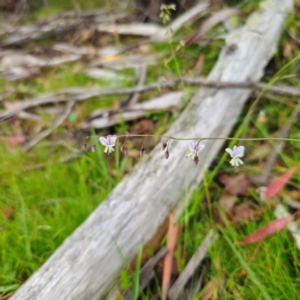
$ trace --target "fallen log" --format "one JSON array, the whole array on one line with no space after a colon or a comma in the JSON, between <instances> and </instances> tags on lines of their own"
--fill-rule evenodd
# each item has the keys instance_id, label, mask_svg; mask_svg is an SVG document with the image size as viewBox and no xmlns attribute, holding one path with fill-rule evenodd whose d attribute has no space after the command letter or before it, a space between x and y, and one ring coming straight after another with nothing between
<instances>
[{"instance_id":1,"label":"fallen log","mask_svg":"<svg viewBox=\"0 0 300 300\"><path fill-rule=\"evenodd\" d=\"M161 145L157 145L146 160L139 163L89 217L56 251L46 262L11 298L12 300L41 299L53 300L64 299L98 299L105 296L116 282L120 272L136 254L138 245L147 243L172 210L200 183L204 172L209 166L223 144L222 140L207 141L199 166L195 167L192 160L185 159L186 151L186 143L173 141L169 160L164 160ZM259 11L250 16L245 26L229 34L218 60L208 79L218 81L257 81L262 77L264 67L275 52L286 15L292 8L293 0L268 0ZM172 126L167 135L179 137L198 136L212 137L229 135L250 93L249 90L202 88L195 95L188 106Z\"/></svg>"}]
</instances>

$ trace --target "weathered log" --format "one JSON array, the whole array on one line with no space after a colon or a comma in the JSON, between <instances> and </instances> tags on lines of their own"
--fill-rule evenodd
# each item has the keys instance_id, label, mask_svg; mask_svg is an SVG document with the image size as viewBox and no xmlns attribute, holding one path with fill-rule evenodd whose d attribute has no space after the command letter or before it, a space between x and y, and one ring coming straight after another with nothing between
<instances>
[{"instance_id":1,"label":"weathered log","mask_svg":"<svg viewBox=\"0 0 300 300\"><path fill-rule=\"evenodd\" d=\"M106 295L117 280L121 270L135 255L139 244L147 243L172 210L200 183L204 172L209 166L223 144L221 140L207 141L198 167L189 159L185 159L186 151L186 143L173 141L169 160L164 160L160 144L153 150L147 159L139 163L134 169L114 190L108 197L70 237L66 240L46 262L10 299L40 299L54 300L63 299L97 299ZM268 0L258 12L250 16L244 27L228 35L225 45L214 68L209 76L209 80L234 81L259 80L268 61L274 54L286 14L293 6L293 0ZM186 109L175 122L167 134L179 137L205 137L227 136L232 129L249 95L249 90L202 88L195 95Z\"/></svg>"}]
</instances>

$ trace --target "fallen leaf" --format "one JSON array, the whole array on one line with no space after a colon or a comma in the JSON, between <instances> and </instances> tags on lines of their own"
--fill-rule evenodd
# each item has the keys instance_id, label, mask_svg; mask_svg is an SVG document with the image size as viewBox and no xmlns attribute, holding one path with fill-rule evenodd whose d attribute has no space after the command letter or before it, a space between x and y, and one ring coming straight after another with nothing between
<instances>
[{"instance_id":1,"label":"fallen leaf","mask_svg":"<svg viewBox=\"0 0 300 300\"><path fill-rule=\"evenodd\" d=\"M155 128L153 121L149 119L144 119L142 120L135 125L137 126L133 126L132 131L136 133L137 134L144 134L153 132Z\"/></svg>"},{"instance_id":2,"label":"fallen leaf","mask_svg":"<svg viewBox=\"0 0 300 300\"><path fill-rule=\"evenodd\" d=\"M250 201L246 202L233 207L232 211L228 215L228 219L234 223L240 225L241 225L246 221L251 221L256 219L259 214L259 206Z\"/></svg>"},{"instance_id":3,"label":"fallen leaf","mask_svg":"<svg viewBox=\"0 0 300 300\"><path fill-rule=\"evenodd\" d=\"M246 245L264 240L267 237L275 233L280 231L290 222L294 219L294 215L275 220L269 223L265 226L259 229L253 233L246 237L244 241L234 243L237 245Z\"/></svg>"},{"instance_id":4,"label":"fallen leaf","mask_svg":"<svg viewBox=\"0 0 300 300\"><path fill-rule=\"evenodd\" d=\"M173 259L175 248L176 246L179 233L179 228L180 230L179 224L174 225L174 216L171 214L169 218L169 224L167 242L167 247L169 251L165 257L164 260L163 278L162 283L162 298L163 300L167 299L168 292L170 285L171 278L173 267Z\"/></svg>"},{"instance_id":5,"label":"fallen leaf","mask_svg":"<svg viewBox=\"0 0 300 300\"><path fill-rule=\"evenodd\" d=\"M291 59L292 58L294 54L294 49L292 48L294 48L289 40L285 40L282 45L282 52L283 56L289 59Z\"/></svg>"},{"instance_id":6,"label":"fallen leaf","mask_svg":"<svg viewBox=\"0 0 300 300\"><path fill-rule=\"evenodd\" d=\"M228 193L223 193L219 199L218 201L219 203L219 207L226 213L230 211L233 207L237 201L238 199L238 197L234 195L226 194Z\"/></svg>"},{"instance_id":7,"label":"fallen leaf","mask_svg":"<svg viewBox=\"0 0 300 300\"><path fill-rule=\"evenodd\" d=\"M269 200L277 195L283 188L291 178L296 171L298 167L294 167L280 177L274 180L267 188L263 197L263 201L267 202Z\"/></svg>"},{"instance_id":8,"label":"fallen leaf","mask_svg":"<svg viewBox=\"0 0 300 300\"><path fill-rule=\"evenodd\" d=\"M219 181L223 184L225 185L225 191L230 194L233 195L240 195L244 196L248 194L248 190L252 185L248 177L244 174L240 174L236 176L231 177L225 174L224 174L220 176L219 177Z\"/></svg>"}]
</instances>

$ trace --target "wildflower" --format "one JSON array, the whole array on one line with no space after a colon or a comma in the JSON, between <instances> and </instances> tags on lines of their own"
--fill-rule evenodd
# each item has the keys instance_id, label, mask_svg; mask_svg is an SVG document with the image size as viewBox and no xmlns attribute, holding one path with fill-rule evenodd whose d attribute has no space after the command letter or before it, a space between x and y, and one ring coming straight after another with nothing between
<instances>
[{"instance_id":1,"label":"wildflower","mask_svg":"<svg viewBox=\"0 0 300 300\"><path fill-rule=\"evenodd\" d=\"M243 164L243 162L240 158L244 156L245 147L243 146L234 146L233 149L227 148L224 150L229 153L232 159L231 158L230 164L235 167L239 167L238 166Z\"/></svg>"},{"instance_id":2,"label":"wildflower","mask_svg":"<svg viewBox=\"0 0 300 300\"><path fill-rule=\"evenodd\" d=\"M197 167L199 161L199 157L196 155L194 158L194 162Z\"/></svg>"},{"instance_id":3,"label":"wildflower","mask_svg":"<svg viewBox=\"0 0 300 300\"><path fill-rule=\"evenodd\" d=\"M200 144L201 140L197 141L191 140L193 141L189 141L189 147L190 153L186 156L188 157L192 156L193 159L195 163L195 165L197 165L199 161L198 152L202 151L205 147L205 145L204 144Z\"/></svg>"},{"instance_id":4,"label":"wildflower","mask_svg":"<svg viewBox=\"0 0 300 300\"><path fill-rule=\"evenodd\" d=\"M165 158L168 159L169 157L169 151L167 149L165 152Z\"/></svg>"},{"instance_id":5,"label":"wildflower","mask_svg":"<svg viewBox=\"0 0 300 300\"><path fill-rule=\"evenodd\" d=\"M114 150L114 148L117 137L116 135L109 135L105 138L106 137L100 137L99 139L102 145L105 146L104 154L105 153L109 152L108 153L108 154L112 153Z\"/></svg>"}]
</instances>

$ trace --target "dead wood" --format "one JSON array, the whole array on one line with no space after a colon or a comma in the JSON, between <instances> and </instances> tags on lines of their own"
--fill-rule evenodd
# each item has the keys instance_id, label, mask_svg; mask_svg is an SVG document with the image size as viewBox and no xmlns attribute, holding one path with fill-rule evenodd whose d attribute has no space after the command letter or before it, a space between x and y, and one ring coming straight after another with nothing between
<instances>
[{"instance_id":1,"label":"dead wood","mask_svg":"<svg viewBox=\"0 0 300 300\"><path fill-rule=\"evenodd\" d=\"M39 134L33 139L30 141L23 147L24 151L28 151L35 145L46 137L48 136L65 121L71 112L76 103L73 101L71 101L67 103L66 108L63 114L56 120L52 126Z\"/></svg>"},{"instance_id":2,"label":"dead wood","mask_svg":"<svg viewBox=\"0 0 300 300\"><path fill-rule=\"evenodd\" d=\"M272 93L280 95L295 97L300 97L300 88L282 85L283 86L275 86L277 85L269 86L268 84L256 82L234 82L212 80L201 78L191 78L188 77L184 78L177 78L166 82L160 81L145 85L138 86L130 88L105 90L94 88L79 87L65 88L58 91L44 94L31 99L25 100L19 105L0 113L0 122L12 117L24 110L37 106L51 104L68 101L82 102L95 97L100 97L116 95L127 95L129 94L146 92L159 89L171 89L176 88L178 84L183 83L186 85L191 85L215 88L220 89L225 89L248 90L253 89Z\"/></svg>"},{"instance_id":3,"label":"dead wood","mask_svg":"<svg viewBox=\"0 0 300 300\"><path fill-rule=\"evenodd\" d=\"M125 121L132 121L145 116L145 113L150 112L154 112L160 110L170 110L176 107L180 107L183 103L182 99L185 93L178 91L180 92L173 92L167 93L159 97L133 105L123 109L111 110L110 109L106 110L98 111L98 116L94 113L89 121L85 123L81 126L81 129L88 129L92 128L99 129L110 127L119 123L124 120Z\"/></svg>"},{"instance_id":4,"label":"dead wood","mask_svg":"<svg viewBox=\"0 0 300 300\"><path fill-rule=\"evenodd\" d=\"M107 25L108 24L99 25L97 29L100 32L113 33L117 33L121 35L132 35L145 36L149 37L153 41L167 41L172 38L173 34L179 30L182 26L188 22L190 22L203 13L209 8L209 1L200 1L199 3L178 17L167 26L165 27L156 24L148 23L147 24L143 23L119 24L120 25L115 24Z\"/></svg>"},{"instance_id":5,"label":"dead wood","mask_svg":"<svg viewBox=\"0 0 300 300\"><path fill-rule=\"evenodd\" d=\"M34 24L18 26L7 26L6 30L1 31L0 35L7 36L1 44L6 47L19 45L30 41L42 39L62 34L68 31L76 29L83 25L84 22L88 23L88 29L95 28L100 25L98 24L115 22L117 20L124 17L124 14L109 15L107 12L99 11L90 12L65 12L54 16L46 21L38 22Z\"/></svg>"},{"instance_id":6,"label":"dead wood","mask_svg":"<svg viewBox=\"0 0 300 300\"><path fill-rule=\"evenodd\" d=\"M95 300L105 296L116 282L120 272L126 265L126 261L131 261L136 254L138 245L147 243L174 208L179 204L181 199L188 199L193 189L199 186L204 172L208 168L223 145L223 140L208 140L197 168L190 159L186 159L186 143L173 141L169 160L165 160L161 151L161 145L157 145L147 158L140 162L86 220L56 251L45 263L11 298L12 300L39 299L57 300L62 299L84 299ZM213 81L237 82L257 81L262 77L264 68L276 50L276 47L286 15L293 8L293 1L268 0L259 11L251 16L245 26L229 34L224 47L215 66L207 79ZM250 93L249 90L202 88L195 95L188 106L171 127L166 135L182 137L193 136L228 136L236 122ZM230 52L233 44L235 50Z\"/></svg>"},{"instance_id":7,"label":"dead wood","mask_svg":"<svg viewBox=\"0 0 300 300\"><path fill-rule=\"evenodd\" d=\"M186 38L184 44L186 46L188 46L197 41L208 32L208 31L219 23L227 19L232 15L240 15L244 14L240 9L234 8L226 8L228 9L223 9L219 11L214 13L204 21L202 23L200 27L193 33Z\"/></svg>"}]
</instances>

